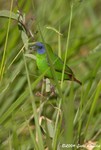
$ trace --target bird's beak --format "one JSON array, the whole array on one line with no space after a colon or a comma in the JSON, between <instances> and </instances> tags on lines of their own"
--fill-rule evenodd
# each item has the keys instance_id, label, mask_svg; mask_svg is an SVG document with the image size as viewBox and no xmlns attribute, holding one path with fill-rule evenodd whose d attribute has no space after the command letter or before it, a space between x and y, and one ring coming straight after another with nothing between
<instances>
[{"instance_id":1,"label":"bird's beak","mask_svg":"<svg viewBox=\"0 0 101 150\"><path fill-rule=\"evenodd\" d=\"M30 43L29 46L29 50L31 54L32 52L37 50L37 46L35 41L34 43Z\"/></svg>"}]
</instances>

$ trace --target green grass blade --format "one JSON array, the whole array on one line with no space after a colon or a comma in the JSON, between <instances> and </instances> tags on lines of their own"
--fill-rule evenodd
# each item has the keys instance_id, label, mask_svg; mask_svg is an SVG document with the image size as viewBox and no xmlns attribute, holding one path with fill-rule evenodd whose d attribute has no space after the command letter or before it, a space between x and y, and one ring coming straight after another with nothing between
<instances>
[{"instance_id":1,"label":"green grass blade","mask_svg":"<svg viewBox=\"0 0 101 150\"><path fill-rule=\"evenodd\" d=\"M18 16L14 13L11 11L6 10L2 10L1 12L0 10L0 17L3 17L13 19L17 21L18 21Z\"/></svg>"},{"instance_id":2,"label":"green grass blade","mask_svg":"<svg viewBox=\"0 0 101 150\"><path fill-rule=\"evenodd\" d=\"M9 33L11 20L11 14L13 6L13 0L11 2L11 6L9 14L10 17L8 21L8 25L7 30L5 42L3 55L0 68L0 80L2 80L5 69L6 55L7 46Z\"/></svg>"},{"instance_id":3,"label":"green grass blade","mask_svg":"<svg viewBox=\"0 0 101 150\"><path fill-rule=\"evenodd\" d=\"M73 11L73 2L71 5L71 11L69 24L68 33L67 40L66 49L64 63L62 73L61 84L61 88L63 86L63 82L65 69L67 57L69 44L70 33L71 29L72 17L73 13L72 15Z\"/></svg>"},{"instance_id":4,"label":"green grass blade","mask_svg":"<svg viewBox=\"0 0 101 150\"><path fill-rule=\"evenodd\" d=\"M16 98L16 100L8 109L0 118L0 124L2 124L12 113L15 109L23 103L25 99L29 96L29 92L28 87L25 91L25 92L22 93L18 98L17 100ZM42 73L40 77L39 75L39 78L35 81L33 83L31 86L32 86L32 90L35 89L36 85L41 81L46 73L47 69L43 74Z\"/></svg>"},{"instance_id":5,"label":"green grass blade","mask_svg":"<svg viewBox=\"0 0 101 150\"><path fill-rule=\"evenodd\" d=\"M34 96L32 92L32 89L29 76L29 72L28 72L26 60L24 55L23 54L25 66L26 70L26 72L28 83L30 96L33 110L34 115L35 119L36 130L38 135L38 141L40 141L39 145L38 143L39 149L44 150L44 146L42 137L41 130L39 124L39 117L37 113L37 108L36 107L35 100Z\"/></svg>"},{"instance_id":6,"label":"green grass blade","mask_svg":"<svg viewBox=\"0 0 101 150\"><path fill-rule=\"evenodd\" d=\"M86 125L85 129L85 133L84 131L85 135L86 135L90 122L92 119L96 106L98 100L101 90L101 81L100 81L97 87L95 95L92 103L90 111Z\"/></svg>"}]
</instances>

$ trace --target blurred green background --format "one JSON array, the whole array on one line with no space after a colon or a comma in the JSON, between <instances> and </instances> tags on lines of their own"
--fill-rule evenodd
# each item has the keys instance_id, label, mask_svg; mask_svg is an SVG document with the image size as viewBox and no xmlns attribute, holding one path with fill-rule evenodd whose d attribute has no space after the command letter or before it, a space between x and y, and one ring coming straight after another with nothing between
<instances>
[{"instance_id":1,"label":"blurred green background","mask_svg":"<svg viewBox=\"0 0 101 150\"><path fill-rule=\"evenodd\" d=\"M34 88L33 92L34 98L36 105L37 110L39 114L39 120L43 119L41 124L40 122L41 129L42 139L44 139L44 148L51 149L57 149L58 145L64 143L69 143L67 142L78 144L78 143L83 144L89 141L96 142L101 146L101 91L100 93L101 85L100 79L101 69L101 0L94 1L96 0L78 0L72 1L66 0L31 0L27 1L23 0L15 1L9 1L1 0L0 3L0 11L5 10L10 10L11 6L11 2L13 3L12 11L16 14L19 9L22 14L25 14L25 24L28 28L33 33L34 37L30 38L30 42L35 41L42 41L39 30L38 25L40 25L40 28L45 41L47 43L52 47L53 51L61 56L62 60L64 60L67 41L68 31L70 21L71 7L73 1L73 7L72 13L73 13L71 26L67 59L67 64L71 67L75 74L78 79L83 83L82 88L74 82L74 88L72 93L71 83L67 81L63 83L62 91L65 98L65 108L63 104L59 113L64 112L64 117L59 116L60 118L57 126L58 130L58 134L56 142L56 148L53 143L54 143L54 136L56 119L58 108L59 100L60 100L59 96L50 98L50 95L47 94L44 98L36 96L37 92L42 90L41 81L37 81L40 77L36 64L35 60L31 59L30 57L26 57L26 60L29 73L30 81L34 84ZM33 141L32 135L36 136L35 140L37 141L37 130L35 126L35 120L31 118L33 118L33 111L30 99L28 92L28 85L25 66L23 56L21 52L17 58L16 57L23 45L23 42L21 36L21 32L18 27L18 22L13 20L10 21L8 36L7 38L7 34L9 19L2 17L0 13L0 66L2 66L2 62L4 50L5 48L4 69L4 73L1 79L0 84L0 150L11 149L31 150L35 148L35 144ZM64 138L64 134L61 128L65 128L69 121L71 121L71 126L73 126L70 133L71 138L70 142L68 136ZM72 114L73 119L72 121L67 118ZM72 104L68 102L71 98L74 100ZM68 108L73 108L73 114L71 109ZM63 149L62 147L59 149ZM58 34L61 33L62 35Z\"/></svg>"}]
</instances>

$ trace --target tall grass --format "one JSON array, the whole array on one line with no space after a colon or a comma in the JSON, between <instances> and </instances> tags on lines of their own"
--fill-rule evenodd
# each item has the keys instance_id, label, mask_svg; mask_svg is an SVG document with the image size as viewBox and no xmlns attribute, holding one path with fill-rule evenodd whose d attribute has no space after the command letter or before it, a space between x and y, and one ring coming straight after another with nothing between
<instances>
[{"instance_id":1,"label":"tall grass","mask_svg":"<svg viewBox=\"0 0 101 150\"><path fill-rule=\"evenodd\" d=\"M18 2L19 7L24 15L21 19L25 19L28 24L20 24L20 28L18 28L18 15L17 10L18 8L16 4L8 2L6 6L3 6L3 1L0 2L2 11L0 11L1 22L0 39L0 80L1 78L0 87L0 150L13 149L29 149L34 149L38 150L45 149L53 150L60 149L76 149L80 146L87 145L88 142L96 143L95 149L100 150L101 148L101 124L100 126L101 119L100 112L101 108L100 103L100 94L101 88L100 73L101 67L100 50L101 46L100 41L100 22L98 18L100 16L98 8L101 2L87 1L72 1L73 7L71 7L71 1L54 0L48 1L26 1L22 0ZM54 77L50 82L55 84L56 96L51 97L51 92L46 93L44 83L40 84L47 70L42 74L40 75L36 66L35 58L35 54L31 55L27 54L28 50L28 43L39 41L50 44L55 54L56 52L64 62L64 69L66 64L70 66L78 79L83 83L81 86L74 82L66 81L59 83L55 74L54 66L48 53L48 49L46 44L47 53L49 57L51 69ZM27 34L22 25L28 26L29 30L31 30L34 35L34 39ZM41 90L41 97L37 97L36 93L40 93ZM33 16L32 27L30 17ZM38 33L36 33L38 29Z\"/></svg>"}]
</instances>

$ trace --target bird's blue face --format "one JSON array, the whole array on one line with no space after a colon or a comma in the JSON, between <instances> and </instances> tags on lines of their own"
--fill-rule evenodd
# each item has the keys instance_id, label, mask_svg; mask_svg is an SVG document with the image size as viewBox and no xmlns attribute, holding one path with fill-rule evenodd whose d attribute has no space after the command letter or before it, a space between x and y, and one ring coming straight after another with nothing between
<instances>
[{"instance_id":1,"label":"bird's blue face","mask_svg":"<svg viewBox=\"0 0 101 150\"><path fill-rule=\"evenodd\" d=\"M38 54L44 54L46 50L45 51L45 47L42 43L38 42L35 44L36 49Z\"/></svg>"}]
</instances>

